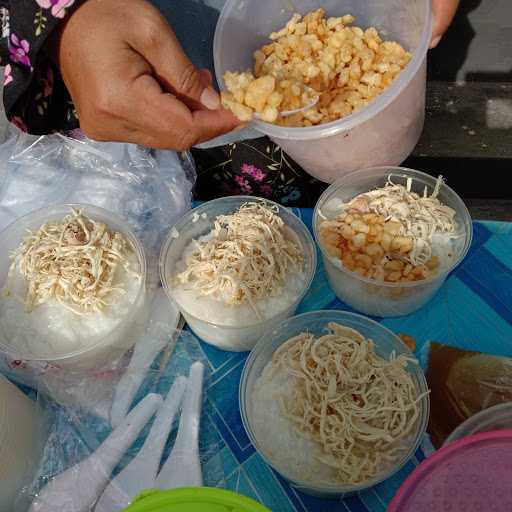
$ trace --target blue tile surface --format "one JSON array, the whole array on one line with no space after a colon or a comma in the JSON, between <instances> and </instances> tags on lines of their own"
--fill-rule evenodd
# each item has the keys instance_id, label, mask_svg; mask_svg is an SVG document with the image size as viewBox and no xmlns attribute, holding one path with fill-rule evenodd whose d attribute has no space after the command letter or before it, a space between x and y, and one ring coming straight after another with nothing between
<instances>
[{"instance_id":1,"label":"blue tile surface","mask_svg":"<svg viewBox=\"0 0 512 512\"><path fill-rule=\"evenodd\" d=\"M434 340L454 346L503 355L512 355L512 230L507 224L475 222L474 227L474 238L469 254L463 263L449 278L435 298L424 309L406 317L381 320L383 324L395 331L409 334L417 340L419 351L424 343ZM208 391L209 398L215 406L215 421L225 443L222 454L238 462L239 466L224 483L225 486L256 498L272 510L278 512L375 512L384 511L396 491L407 476L424 457L421 451L394 476L367 492L339 501L322 500L301 494L288 485L286 481L269 468L251 446L243 430L238 409L238 384L245 355L226 353L202 346L214 369L214 383ZM321 309L351 309L336 298L328 285L320 257L319 264L313 285L299 308L299 312ZM301 218L311 227L312 210L301 210Z\"/></svg>"},{"instance_id":2,"label":"blue tile surface","mask_svg":"<svg viewBox=\"0 0 512 512\"><path fill-rule=\"evenodd\" d=\"M339 501L322 500L299 493L269 467L251 445L243 427L239 410L238 391L240 377L247 354L235 354L218 350L203 343L194 347L188 339L179 342L170 365L185 367L198 357L208 362L209 372L205 391L206 401L203 413L200 446L206 485L226 487L256 499L275 512L384 512L389 502L405 478L424 457L421 450L392 478L361 494ZM382 324L395 331L409 334L417 340L419 352L425 343L432 341L495 354L512 356L512 230L509 225L500 223L475 223L473 244L465 261L449 278L438 294L421 310L407 317L381 320ZM322 309L350 309L337 299L328 285L320 258L314 284L299 308L300 312ZM311 227L312 210L302 210L299 216ZM166 370L165 378L170 379L176 374Z\"/></svg>"}]
</instances>

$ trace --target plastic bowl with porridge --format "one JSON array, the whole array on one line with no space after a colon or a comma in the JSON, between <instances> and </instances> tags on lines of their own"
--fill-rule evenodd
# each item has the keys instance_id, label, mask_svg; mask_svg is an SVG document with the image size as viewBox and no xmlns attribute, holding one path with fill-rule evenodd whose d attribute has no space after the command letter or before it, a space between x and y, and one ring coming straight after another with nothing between
<instances>
[{"instance_id":1,"label":"plastic bowl with porridge","mask_svg":"<svg viewBox=\"0 0 512 512\"><path fill-rule=\"evenodd\" d=\"M386 317L406 315L417 310L432 298L442 285L448 275L465 257L472 241L472 223L468 210L457 194L443 182L442 177L435 178L415 170L392 167L379 167L356 172L346 176L328 188L318 201L314 215L315 236L320 246L329 283L338 297L347 304L366 314Z\"/></svg>"},{"instance_id":2,"label":"plastic bowl with porridge","mask_svg":"<svg viewBox=\"0 0 512 512\"><path fill-rule=\"evenodd\" d=\"M423 372L407 347L390 331L370 319L345 311L316 311L288 319L276 329L265 334L250 355L244 368L240 386L240 402L243 423L251 441L266 462L302 491L324 497L334 497L364 490L388 478L402 467L415 451L425 431L429 414L428 390Z\"/></svg>"},{"instance_id":3,"label":"plastic bowl with porridge","mask_svg":"<svg viewBox=\"0 0 512 512\"><path fill-rule=\"evenodd\" d=\"M146 262L143 249L126 223L108 211L90 205L73 204L53 206L35 211L15 221L1 233L2 251L0 262L0 349L11 358L27 362L42 361L56 365L93 368L105 364L110 356L126 350L136 341L136 334L144 319L146 296Z\"/></svg>"},{"instance_id":4,"label":"plastic bowl with porridge","mask_svg":"<svg viewBox=\"0 0 512 512\"><path fill-rule=\"evenodd\" d=\"M205 341L222 349L237 351L250 350L265 330L292 315L310 286L316 267L316 248L308 229L290 210L270 201L254 197L234 196L222 198L206 203L188 213L174 226L162 251L160 264L161 278L168 296L176 303L193 331Z\"/></svg>"}]
</instances>

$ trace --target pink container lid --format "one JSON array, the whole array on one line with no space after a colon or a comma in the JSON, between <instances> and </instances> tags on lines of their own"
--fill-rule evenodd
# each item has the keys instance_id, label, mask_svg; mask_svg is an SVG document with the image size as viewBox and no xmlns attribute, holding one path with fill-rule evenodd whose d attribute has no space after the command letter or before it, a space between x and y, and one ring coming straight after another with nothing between
<instances>
[{"instance_id":1,"label":"pink container lid","mask_svg":"<svg viewBox=\"0 0 512 512\"><path fill-rule=\"evenodd\" d=\"M388 507L387 512L505 512L512 511L512 430L502 430L472 435L451 443L438 451L418 466L403 484Z\"/></svg>"}]
</instances>

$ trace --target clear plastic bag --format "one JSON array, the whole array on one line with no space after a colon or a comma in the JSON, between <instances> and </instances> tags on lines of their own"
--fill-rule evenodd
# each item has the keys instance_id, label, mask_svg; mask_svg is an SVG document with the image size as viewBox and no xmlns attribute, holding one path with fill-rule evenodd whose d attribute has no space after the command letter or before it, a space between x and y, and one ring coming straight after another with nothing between
<instances>
[{"instance_id":1,"label":"clear plastic bag","mask_svg":"<svg viewBox=\"0 0 512 512\"><path fill-rule=\"evenodd\" d=\"M11 127L10 136L0 148L0 206L6 215L17 217L41 207L58 203L84 203L105 208L128 221L147 251L157 251L164 235L176 220L190 207L192 189L195 179L195 170L190 155L184 154L181 158L176 152L152 150L131 144L96 142L88 139L77 130L66 136L58 134L39 137L23 134Z\"/></svg>"},{"instance_id":2,"label":"clear plastic bag","mask_svg":"<svg viewBox=\"0 0 512 512\"><path fill-rule=\"evenodd\" d=\"M151 303L158 291L165 316L160 319L166 329L176 329L177 313L159 287L158 258L162 241L175 221L191 207L192 189L195 178L195 171L190 155L166 151L155 151L129 144L93 142L78 132L64 136L59 134L37 137L24 134L11 125L8 139L0 147L0 230L17 218L39 208L61 203L82 203L102 207L116 214L128 223L144 247L147 264L147 286L146 301L148 306L146 330L141 329L141 338L154 336L155 308ZM0 352L0 371L15 381L48 392L54 378L61 378L62 369L41 361L18 361L15 356L9 356ZM115 353L105 361L105 368L96 368L97 372L108 372L113 364L122 359L126 348L120 353ZM81 388L70 385L66 394L81 403L88 404L81 395ZM59 400L66 397L55 396Z\"/></svg>"},{"instance_id":3,"label":"clear plastic bag","mask_svg":"<svg viewBox=\"0 0 512 512\"><path fill-rule=\"evenodd\" d=\"M96 458L97 450L113 431L110 419L91 414L90 407L84 409L79 404L62 407L39 393L38 402L44 420L43 435L44 441L38 463L26 480L18 495L14 510L21 512L27 510L32 500L37 500L38 511L80 512L94 510L94 505L110 482L138 454L150 431L154 420L146 421L127 450L121 453L117 445L103 446L103 457ZM205 365L203 401L199 431L199 454L204 485L212 487L225 485L226 475L222 459L219 455L220 440L211 419L214 412L208 402L207 391L211 370L207 359L197 339L187 331L174 331L159 354L148 367L135 368L129 367L127 361L121 363L110 376L96 376L97 382L93 382L93 376L87 373L67 374L62 380L53 382L54 392L60 395L70 382L80 383L88 397L89 405L96 401L97 409L111 409L117 397L116 390L122 379L141 372L145 377L131 403L129 415L144 401L152 400L152 394L158 394L164 399L179 376L187 377L193 362L200 361ZM149 453L149 457L155 457L164 464L175 443L180 417L179 413L175 418L161 458L159 449ZM43 487L67 470L65 490L50 497ZM112 460L106 463L104 457L115 460L115 470L111 474L108 467ZM182 469L189 463L186 457L180 465ZM131 500L128 488L126 494L127 504ZM83 504L83 508L77 508L77 501Z\"/></svg>"}]
</instances>

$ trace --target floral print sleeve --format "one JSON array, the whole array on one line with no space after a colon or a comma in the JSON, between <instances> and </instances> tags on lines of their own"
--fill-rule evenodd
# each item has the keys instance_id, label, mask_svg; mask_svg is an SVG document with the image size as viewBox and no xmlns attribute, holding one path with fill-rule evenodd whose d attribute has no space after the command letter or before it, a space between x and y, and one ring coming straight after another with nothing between
<instances>
[{"instance_id":1,"label":"floral print sleeve","mask_svg":"<svg viewBox=\"0 0 512 512\"><path fill-rule=\"evenodd\" d=\"M47 52L48 37L83 0L0 0L1 37L0 42L0 65L4 67L4 88L3 97L6 113L9 119L22 130L35 134L45 134L57 130L77 128L78 122L71 100L58 71L53 64Z\"/></svg>"}]
</instances>

